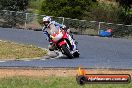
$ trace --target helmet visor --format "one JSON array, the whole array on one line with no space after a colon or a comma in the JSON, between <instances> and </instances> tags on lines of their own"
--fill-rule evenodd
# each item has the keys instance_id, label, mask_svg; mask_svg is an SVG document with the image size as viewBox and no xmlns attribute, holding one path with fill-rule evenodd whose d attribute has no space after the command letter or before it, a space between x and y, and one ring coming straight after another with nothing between
<instances>
[{"instance_id":1,"label":"helmet visor","mask_svg":"<svg viewBox=\"0 0 132 88\"><path fill-rule=\"evenodd\" d=\"M48 21L44 21L43 24L47 26L50 22Z\"/></svg>"}]
</instances>

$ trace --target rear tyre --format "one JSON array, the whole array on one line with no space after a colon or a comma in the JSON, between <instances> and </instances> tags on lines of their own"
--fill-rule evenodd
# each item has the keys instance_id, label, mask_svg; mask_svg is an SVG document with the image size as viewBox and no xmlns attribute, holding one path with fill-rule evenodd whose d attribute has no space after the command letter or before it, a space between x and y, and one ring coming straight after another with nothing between
<instances>
[{"instance_id":1,"label":"rear tyre","mask_svg":"<svg viewBox=\"0 0 132 88\"><path fill-rule=\"evenodd\" d=\"M66 45L62 45L62 49L64 54L67 55L68 58L71 59L73 58L73 56L70 52L70 51Z\"/></svg>"}]
</instances>

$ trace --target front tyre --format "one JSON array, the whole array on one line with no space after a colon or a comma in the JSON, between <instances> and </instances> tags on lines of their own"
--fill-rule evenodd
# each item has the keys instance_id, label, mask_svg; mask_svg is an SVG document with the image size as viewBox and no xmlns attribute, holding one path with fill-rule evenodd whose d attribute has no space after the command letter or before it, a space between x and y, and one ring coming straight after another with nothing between
<instances>
[{"instance_id":1,"label":"front tyre","mask_svg":"<svg viewBox=\"0 0 132 88\"><path fill-rule=\"evenodd\" d=\"M76 58L79 58L79 54L80 55L78 51L77 50L74 54L73 52L73 56Z\"/></svg>"},{"instance_id":2,"label":"front tyre","mask_svg":"<svg viewBox=\"0 0 132 88\"><path fill-rule=\"evenodd\" d=\"M73 56L70 52L70 51L66 45L62 45L62 50L65 55L67 55L68 58L72 59L73 57Z\"/></svg>"}]
</instances>

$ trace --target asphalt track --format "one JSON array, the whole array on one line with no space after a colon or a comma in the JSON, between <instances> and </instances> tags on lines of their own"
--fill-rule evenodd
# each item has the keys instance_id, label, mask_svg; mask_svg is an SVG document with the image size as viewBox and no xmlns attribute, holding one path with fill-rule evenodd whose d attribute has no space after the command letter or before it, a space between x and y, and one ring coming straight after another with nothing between
<instances>
[{"instance_id":1,"label":"asphalt track","mask_svg":"<svg viewBox=\"0 0 132 88\"><path fill-rule=\"evenodd\" d=\"M132 69L132 40L115 38L103 38L90 36L84 35L74 35L75 39L79 42L78 47L80 51L80 58L68 59L65 57L54 59L46 59L42 58L39 60L21 61L0 61L0 67L76 67L81 66L85 68L105 68L124 69ZM7 28L0 28L0 40L9 40L14 42L27 44L38 45L36 46L47 48L48 42L49 41L45 40L45 37L41 31L36 31L22 30Z\"/></svg>"}]
</instances>

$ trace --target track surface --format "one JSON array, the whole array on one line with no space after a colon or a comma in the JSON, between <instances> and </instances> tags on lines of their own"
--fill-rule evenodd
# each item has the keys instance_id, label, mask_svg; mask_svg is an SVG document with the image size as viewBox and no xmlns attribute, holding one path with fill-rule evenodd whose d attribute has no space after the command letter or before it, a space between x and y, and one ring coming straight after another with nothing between
<instances>
[{"instance_id":1,"label":"track surface","mask_svg":"<svg viewBox=\"0 0 132 88\"><path fill-rule=\"evenodd\" d=\"M0 61L0 67L28 67L26 66L31 67L74 67L81 66L87 68L106 68L125 69L132 69L132 40L123 39L115 38L105 38L95 37L84 35L74 35L75 38L79 43L78 47L81 53L80 58L70 59L68 59L65 57L60 58L56 59L44 59L27 61L5 61L7 62ZM35 31L23 30L4 28L0 28L0 39L3 40L9 40L15 42L29 44L31 44L46 48L47 48L48 42L49 41L45 40L45 37L41 31Z\"/></svg>"}]
</instances>

